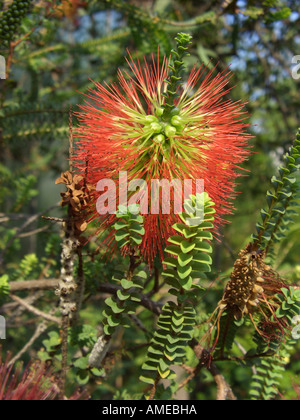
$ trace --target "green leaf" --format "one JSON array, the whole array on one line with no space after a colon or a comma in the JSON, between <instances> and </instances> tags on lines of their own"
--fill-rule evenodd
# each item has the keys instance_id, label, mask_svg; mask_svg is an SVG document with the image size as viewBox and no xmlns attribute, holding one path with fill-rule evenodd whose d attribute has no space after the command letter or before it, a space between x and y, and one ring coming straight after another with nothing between
<instances>
[{"instance_id":1,"label":"green leaf","mask_svg":"<svg viewBox=\"0 0 300 420\"><path fill-rule=\"evenodd\" d=\"M130 238L135 244L139 245L141 244L143 239L141 238L143 237L139 237L131 235Z\"/></svg>"},{"instance_id":2,"label":"green leaf","mask_svg":"<svg viewBox=\"0 0 300 420\"><path fill-rule=\"evenodd\" d=\"M186 267L186 266L181 267L180 265L177 269L177 272L180 279L184 279L189 276L192 270L192 267L190 266Z\"/></svg>"},{"instance_id":3,"label":"green leaf","mask_svg":"<svg viewBox=\"0 0 300 420\"><path fill-rule=\"evenodd\" d=\"M190 290L193 285L193 278L190 276L183 279L181 279L180 282L182 288L186 290ZM183 296L182 299L182 303L186 300L186 296ZM178 298L179 300L179 297Z\"/></svg>"},{"instance_id":4,"label":"green leaf","mask_svg":"<svg viewBox=\"0 0 300 420\"><path fill-rule=\"evenodd\" d=\"M123 288L123 289L127 290L133 287L134 285L134 283L133 282L126 279L122 279L121 281L121 285Z\"/></svg>"},{"instance_id":5,"label":"green leaf","mask_svg":"<svg viewBox=\"0 0 300 420\"><path fill-rule=\"evenodd\" d=\"M106 316L106 318L107 322L110 327L116 327L120 324L120 320L113 316L113 315L110 315Z\"/></svg>"},{"instance_id":6,"label":"green leaf","mask_svg":"<svg viewBox=\"0 0 300 420\"><path fill-rule=\"evenodd\" d=\"M115 237L116 241L118 242L125 239L129 237L129 232L127 232L122 229L120 229L120 230L116 232Z\"/></svg>"},{"instance_id":7,"label":"green leaf","mask_svg":"<svg viewBox=\"0 0 300 420\"><path fill-rule=\"evenodd\" d=\"M173 225L173 229L182 234L184 234L186 230L186 225L182 223L177 223Z\"/></svg>"},{"instance_id":8,"label":"green leaf","mask_svg":"<svg viewBox=\"0 0 300 420\"><path fill-rule=\"evenodd\" d=\"M130 225L129 224L129 223L122 221L118 221L114 226L115 230L119 230L123 229L122 230Z\"/></svg>"},{"instance_id":9,"label":"green leaf","mask_svg":"<svg viewBox=\"0 0 300 420\"><path fill-rule=\"evenodd\" d=\"M118 314L124 312L125 309L123 307L119 307L117 303L117 302L114 301L112 297L110 297L105 300L106 305L107 305L111 308L113 312Z\"/></svg>"},{"instance_id":10,"label":"green leaf","mask_svg":"<svg viewBox=\"0 0 300 420\"><path fill-rule=\"evenodd\" d=\"M180 266L183 267L184 267L190 263L193 259L193 255L189 254L187 254L181 253L178 257L178 261Z\"/></svg>"},{"instance_id":11,"label":"green leaf","mask_svg":"<svg viewBox=\"0 0 300 420\"><path fill-rule=\"evenodd\" d=\"M89 364L88 357L83 357L76 359L73 363L74 367L84 370L88 368Z\"/></svg>"},{"instance_id":12,"label":"green leaf","mask_svg":"<svg viewBox=\"0 0 300 420\"><path fill-rule=\"evenodd\" d=\"M119 300L124 301L130 298L130 294L129 293L125 293L125 291L123 291L119 289L118 291L117 289L117 298L118 296Z\"/></svg>"},{"instance_id":13,"label":"green leaf","mask_svg":"<svg viewBox=\"0 0 300 420\"><path fill-rule=\"evenodd\" d=\"M163 262L163 264L168 266L171 267L176 268L178 264L177 263L177 259L173 257L166 257Z\"/></svg>"},{"instance_id":14,"label":"green leaf","mask_svg":"<svg viewBox=\"0 0 300 420\"><path fill-rule=\"evenodd\" d=\"M195 248L196 244L191 242L189 242L185 240L180 244L181 251L185 254L189 253L190 252Z\"/></svg>"},{"instance_id":15,"label":"green leaf","mask_svg":"<svg viewBox=\"0 0 300 420\"><path fill-rule=\"evenodd\" d=\"M144 375L141 375L139 378L141 381L147 384L154 385L155 383L155 378L148 377Z\"/></svg>"},{"instance_id":16,"label":"green leaf","mask_svg":"<svg viewBox=\"0 0 300 420\"><path fill-rule=\"evenodd\" d=\"M165 250L166 252L176 256L180 255L181 252L179 247L174 245L169 245L171 246L167 246Z\"/></svg>"},{"instance_id":17,"label":"green leaf","mask_svg":"<svg viewBox=\"0 0 300 420\"><path fill-rule=\"evenodd\" d=\"M177 235L175 235L171 236L168 240L168 242L176 245L180 246L181 244L184 240L185 239L181 236Z\"/></svg>"}]
</instances>

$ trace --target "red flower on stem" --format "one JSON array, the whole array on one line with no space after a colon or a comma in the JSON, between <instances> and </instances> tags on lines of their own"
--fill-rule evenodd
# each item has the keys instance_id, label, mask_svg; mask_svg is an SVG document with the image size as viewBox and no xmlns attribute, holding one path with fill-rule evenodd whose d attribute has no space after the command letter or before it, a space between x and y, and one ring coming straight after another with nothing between
<instances>
[{"instance_id":1,"label":"red flower on stem","mask_svg":"<svg viewBox=\"0 0 300 420\"><path fill-rule=\"evenodd\" d=\"M45 365L38 366L33 364L27 366L23 373L21 364L16 370L14 366L9 364L9 356L3 363L0 355L0 401L3 400L53 400L58 395L59 391L58 387L54 385L51 379L51 373L46 369Z\"/></svg>"},{"instance_id":2,"label":"red flower on stem","mask_svg":"<svg viewBox=\"0 0 300 420\"><path fill-rule=\"evenodd\" d=\"M155 179L172 181L177 178L183 186L184 180L204 180L204 188L216 205L216 225L222 223L224 215L231 214L233 207L232 202L235 197L235 182L238 175L239 165L249 157L247 146L249 135L244 131L247 126L244 122L246 115L242 103L224 99L230 90L228 86L232 74L224 72L215 74L203 67L192 70L186 84L178 83L182 76L184 51L188 49L178 42L178 51L172 52L175 58L172 66L168 58L163 58L161 66L158 54L149 65L145 59L143 64L129 56L128 62L132 75L119 71L117 84L95 83L95 89L90 89L87 103L81 107L79 134L79 139L75 156L80 174L87 176L87 182L96 186L100 179L112 179L118 187L119 171L126 171L128 184L132 181L138 179L144 180L150 189L151 181ZM170 214L163 214L163 204L161 199L158 214L143 214L145 235L139 250L150 263L157 255L162 258L167 239L173 234L172 225L179 221L178 215L171 210ZM94 195L89 207L91 220L98 219L101 229L113 226L116 220L115 214L99 215L96 206L97 200L101 193ZM108 246L114 243L112 231L106 243ZM176 200L173 195L172 203ZM189 36L185 46L189 43Z\"/></svg>"},{"instance_id":3,"label":"red flower on stem","mask_svg":"<svg viewBox=\"0 0 300 420\"><path fill-rule=\"evenodd\" d=\"M7 356L5 362L2 362L2 358L0 353L0 401L8 400L15 401L24 400L29 401L54 400L58 398L60 391L57 380L52 370L45 363L41 363L37 361L29 363L24 370L22 362L16 368L14 364L10 364L10 355ZM69 398L64 398L67 400L87 400L88 396L86 392L81 392L77 389L74 394Z\"/></svg>"}]
</instances>

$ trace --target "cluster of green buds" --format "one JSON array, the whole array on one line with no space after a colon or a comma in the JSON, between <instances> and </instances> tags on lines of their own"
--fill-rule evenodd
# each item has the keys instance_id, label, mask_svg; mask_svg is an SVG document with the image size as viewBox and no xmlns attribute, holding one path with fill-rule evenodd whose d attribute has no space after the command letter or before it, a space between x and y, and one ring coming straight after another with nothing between
<instances>
[{"instance_id":1,"label":"cluster of green buds","mask_svg":"<svg viewBox=\"0 0 300 420\"><path fill-rule=\"evenodd\" d=\"M14 0L5 12L1 12L0 17L0 39L2 39L5 46L7 46L14 36L24 17L28 12L31 4L31 0Z\"/></svg>"},{"instance_id":2,"label":"cluster of green buds","mask_svg":"<svg viewBox=\"0 0 300 420\"><path fill-rule=\"evenodd\" d=\"M166 139L171 139L181 134L184 129L184 122L182 118L179 114L180 112L178 108L173 109L170 114L169 123L163 120L164 108L156 108L156 115L146 115L144 123L144 130L147 137L151 137L152 141L158 144L164 143Z\"/></svg>"},{"instance_id":3,"label":"cluster of green buds","mask_svg":"<svg viewBox=\"0 0 300 420\"><path fill-rule=\"evenodd\" d=\"M147 146L151 146L151 143L164 146L163 149L165 153L174 138L182 134L187 124L187 122L180 113L180 109L176 107L175 100L179 95L179 89L183 82L182 76L183 76L185 68L184 63L184 57L189 56L188 48L191 43L191 36L180 32L175 40L177 41L177 48L172 51L173 63L169 65L169 78L165 80L167 86L166 91L161 95L165 98L164 105L156 106L153 115L147 115L142 122L144 126L144 130L146 141L143 143Z\"/></svg>"}]
</instances>

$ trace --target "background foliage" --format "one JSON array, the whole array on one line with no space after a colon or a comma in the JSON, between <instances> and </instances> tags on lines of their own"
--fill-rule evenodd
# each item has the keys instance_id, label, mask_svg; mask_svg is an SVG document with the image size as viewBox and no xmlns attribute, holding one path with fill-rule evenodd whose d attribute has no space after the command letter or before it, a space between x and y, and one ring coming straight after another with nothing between
<instances>
[{"instance_id":1,"label":"background foliage","mask_svg":"<svg viewBox=\"0 0 300 420\"><path fill-rule=\"evenodd\" d=\"M57 299L54 294L55 280L59 277L60 261L61 225L41 216L65 217L65 213L58 207L60 187L55 186L55 179L68 168L68 134L70 105L76 110L92 80L103 81L115 80L118 68L124 68L127 48L141 57L157 50L169 54L174 36L180 30L194 35L188 66L203 63L210 67L216 64L220 72L229 66L233 71L231 99L245 101L250 115L253 153L245 168L250 172L241 178L238 188L241 193L235 203L236 211L229 219L231 224L222 229L222 241L214 243L213 268L208 279L216 281L199 307L199 325L205 321L205 313L210 313L220 299L238 251L248 243L259 219L259 208L265 208L265 196L277 167L283 163L282 156L290 147L300 126L299 81L292 78L292 57L300 54L300 6L298 0L226 0L207 1L191 0L91 0L35 1L23 2L15 1L0 1L0 54L6 58L7 79L0 81L0 295L1 313L8 318L8 339L2 342L3 352L11 351L14 357L35 336L33 343L20 357L26 361L37 356L43 360L51 360L58 372L61 368L60 328L54 321L47 320L42 333L36 333L42 319L15 300L15 295L45 313L56 314ZM69 353L68 394L72 393L75 383L86 386L94 399L122 399L139 398L146 386L137 380L153 324L153 314L143 310L130 328L117 330L113 345L101 368L90 368L87 357L100 335L105 300L111 295L107 283L117 271L125 272L128 262L116 255L110 262L94 254L100 239L95 239L83 250L86 285L80 322L72 328L69 337ZM300 219L296 212L291 225L275 248L274 266L282 276L298 285L300 278L300 244L299 237ZM227 362L217 364L238 398L261 397L268 398L275 397L266 383L258 387L251 384L253 365ZM287 368L281 369L278 398L296 398L300 370L299 343L286 343L282 359ZM180 396L201 399L216 399L213 371L202 371ZM158 267L151 273L147 272L145 295L163 303L165 289L158 286ZM233 348L237 355L241 347L247 350L253 345L248 325L244 325ZM21 288L22 282L35 280L49 285L42 290ZM22 15L7 17L8 8L14 5L21 7ZM187 353L187 366L195 366L195 355ZM269 361L256 368L257 372L269 371ZM159 395L163 399L171 398L170 389ZM88 234L95 232L90 226Z\"/></svg>"}]
</instances>

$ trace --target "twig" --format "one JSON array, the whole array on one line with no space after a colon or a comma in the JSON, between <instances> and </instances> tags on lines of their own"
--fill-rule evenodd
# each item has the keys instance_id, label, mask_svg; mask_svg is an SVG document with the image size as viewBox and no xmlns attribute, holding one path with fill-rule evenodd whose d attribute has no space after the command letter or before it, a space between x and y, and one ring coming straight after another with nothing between
<instances>
[{"instance_id":1,"label":"twig","mask_svg":"<svg viewBox=\"0 0 300 420\"><path fill-rule=\"evenodd\" d=\"M37 26L33 28L23 36L23 37L16 41L12 41L10 44L10 48L8 57L7 61L6 70L6 80L7 78L8 80L11 67L13 60L13 54L16 47L25 40L39 27L42 22L42 19Z\"/></svg>"},{"instance_id":2,"label":"twig","mask_svg":"<svg viewBox=\"0 0 300 420\"><path fill-rule=\"evenodd\" d=\"M59 279L54 279L50 279L32 280L10 282L10 288L11 292L21 291L26 290L50 290L57 287L59 283ZM143 294L138 294L141 300L140 304L144 307L152 312L156 315L160 315L162 308L163 304L159 302L155 302L151 300L148 296ZM100 283L98 287L98 291L102 293L116 294L120 287L120 286L107 283Z\"/></svg>"},{"instance_id":3,"label":"twig","mask_svg":"<svg viewBox=\"0 0 300 420\"><path fill-rule=\"evenodd\" d=\"M61 319L51 315L43 312L33 306L29 304L24 300L13 294L10 294L10 296L13 300L17 302L21 305L25 307L26 309L34 314L43 318L49 321L59 324L61 323Z\"/></svg>"},{"instance_id":4,"label":"twig","mask_svg":"<svg viewBox=\"0 0 300 420\"><path fill-rule=\"evenodd\" d=\"M48 230L48 226L43 226L45 227L38 228L28 232L22 233L18 235L18 238L23 238L35 235L39 233L44 232Z\"/></svg>"},{"instance_id":5,"label":"twig","mask_svg":"<svg viewBox=\"0 0 300 420\"><path fill-rule=\"evenodd\" d=\"M159 291L159 271L157 267L156 266L154 270L155 276L154 286L153 290L155 294L156 293Z\"/></svg>"},{"instance_id":6,"label":"twig","mask_svg":"<svg viewBox=\"0 0 300 420\"><path fill-rule=\"evenodd\" d=\"M179 389L184 387L193 379L197 376L203 367L206 367L213 375L217 385L218 390L217 395L217 400L237 400L230 387L227 383L225 379L221 374L215 364L211 362L211 358L210 353L199 344L191 343L191 347L192 347L194 351L196 356L199 360L198 365L191 371L189 376L179 385Z\"/></svg>"},{"instance_id":7,"label":"twig","mask_svg":"<svg viewBox=\"0 0 300 420\"><path fill-rule=\"evenodd\" d=\"M148 334L148 331L142 322L137 316L133 314L129 314L128 316L135 325L142 331L146 334Z\"/></svg>"},{"instance_id":8,"label":"twig","mask_svg":"<svg viewBox=\"0 0 300 420\"><path fill-rule=\"evenodd\" d=\"M21 358L23 354L27 352L29 349L40 336L45 332L48 327L48 323L45 319L43 322L38 325L33 335L29 341L26 344L17 354L14 358L9 361L8 366L12 365Z\"/></svg>"},{"instance_id":9,"label":"twig","mask_svg":"<svg viewBox=\"0 0 300 420\"><path fill-rule=\"evenodd\" d=\"M160 379L160 375L158 373L155 380L155 381L149 395L148 400L152 401L154 399Z\"/></svg>"},{"instance_id":10,"label":"twig","mask_svg":"<svg viewBox=\"0 0 300 420\"><path fill-rule=\"evenodd\" d=\"M221 16L228 8L232 3L236 3L235 4L236 7L237 0L224 0L222 3L221 7L220 8L220 12L219 10L218 16Z\"/></svg>"},{"instance_id":11,"label":"twig","mask_svg":"<svg viewBox=\"0 0 300 420\"><path fill-rule=\"evenodd\" d=\"M20 281L10 282L10 291L13 292L27 290L35 290L52 289L58 286L59 279L43 279L41 280L34 280Z\"/></svg>"},{"instance_id":12,"label":"twig","mask_svg":"<svg viewBox=\"0 0 300 420\"><path fill-rule=\"evenodd\" d=\"M0 223L10 222L8 221L13 220L22 220L22 219L31 217L33 215L23 214L17 214L13 213L13 214L0 213Z\"/></svg>"},{"instance_id":13,"label":"twig","mask_svg":"<svg viewBox=\"0 0 300 420\"><path fill-rule=\"evenodd\" d=\"M55 204L57 205L52 206L49 208L29 217L17 230L16 232L10 239L7 243L5 247L0 254L0 267L3 263L5 254L16 238L18 238L21 233L31 224L40 218L46 213L47 213L56 208L59 206L59 203Z\"/></svg>"},{"instance_id":14,"label":"twig","mask_svg":"<svg viewBox=\"0 0 300 420\"><path fill-rule=\"evenodd\" d=\"M61 339L62 345L61 343L62 362L60 378L60 383L59 387L60 391L60 400L64 400L65 397L66 379L68 367L68 332L70 319L69 321L69 315L67 314L62 316L62 324Z\"/></svg>"},{"instance_id":15,"label":"twig","mask_svg":"<svg viewBox=\"0 0 300 420\"><path fill-rule=\"evenodd\" d=\"M226 401L227 399L236 401L237 399L233 393L230 387L223 376L219 371L217 367L213 364L211 364L211 365L208 369L212 374L214 378L217 385L217 400L220 401Z\"/></svg>"},{"instance_id":16,"label":"twig","mask_svg":"<svg viewBox=\"0 0 300 420\"><path fill-rule=\"evenodd\" d=\"M72 105L70 105L69 112L69 170L71 174L73 171L73 128L72 109Z\"/></svg>"},{"instance_id":17,"label":"twig","mask_svg":"<svg viewBox=\"0 0 300 420\"><path fill-rule=\"evenodd\" d=\"M15 301L8 302L10 303L5 304L0 307L0 313L6 314L10 311L14 311L10 314L10 321L15 318L19 317L26 309L25 307L20 305L19 303ZM25 302L32 305L39 299L43 296L43 291L38 290L33 293L30 293L30 295L24 299Z\"/></svg>"},{"instance_id":18,"label":"twig","mask_svg":"<svg viewBox=\"0 0 300 420\"><path fill-rule=\"evenodd\" d=\"M189 376L183 380L183 381L179 386L178 390L182 389L183 388L192 380L198 375L200 371L203 367L203 363L199 362L197 366L189 372Z\"/></svg>"},{"instance_id":19,"label":"twig","mask_svg":"<svg viewBox=\"0 0 300 420\"><path fill-rule=\"evenodd\" d=\"M80 310L82 305L85 287L85 280L83 267L82 248L80 245L77 250L78 262L78 269L76 282L75 299L76 311L72 315L71 325L74 325L78 321L79 315Z\"/></svg>"},{"instance_id":20,"label":"twig","mask_svg":"<svg viewBox=\"0 0 300 420\"><path fill-rule=\"evenodd\" d=\"M66 219L55 217L50 217L42 216L42 219L55 222L60 223L66 222Z\"/></svg>"}]
</instances>

